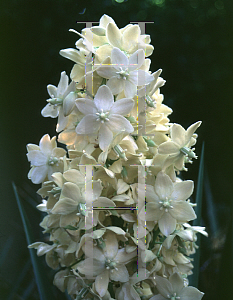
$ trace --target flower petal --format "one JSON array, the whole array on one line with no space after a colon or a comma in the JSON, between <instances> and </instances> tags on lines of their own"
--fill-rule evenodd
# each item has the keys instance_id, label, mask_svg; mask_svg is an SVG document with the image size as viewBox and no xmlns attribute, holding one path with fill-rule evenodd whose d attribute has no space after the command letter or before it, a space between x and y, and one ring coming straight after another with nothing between
<instances>
[{"instance_id":1,"label":"flower petal","mask_svg":"<svg viewBox=\"0 0 233 300\"><path fill-rule=\"evenodd\" d=\"M118 250L118 241L116 235L116 234L111 231L107 231L104 236L105 242L104 254L106 258L110 259L114 259L117 254Z\"/></svg>"},{"instance_id":2,"label":"flower petal","mask_svg":"<svg viewBox=\"0 0 233 300\"><path fill-rule=\"evenodd\" d=\"M145 58L145 55L143 50L141 49L139 50L138 50L132 54L129 58L129 70L132 71L141 67L144 62Z\"/></svg>"},{"instance_id":3,"label":"flower petal","mask_svg":"<svg viewBox=\"0 0 233 300\"><path fill-rule=\"evenodd\" d=\"M202 298L204 294L205 293L200 292L197 288L191 286L187 286L189 287L186 287L181 291L179 295L182 298L180 299L191 300L198 300L202 299Z\"/></svg>"},{"instance_id":4,"label":"flower petal","mask_svg":"<svg viewBox=\"0 0 233 300\"><path fill-rule=\"evenodd\" d=\"M85 275L92 276L96 276L102 273L105 269L105 265L103 262L96 260L92 258L88 258L78 263L77 267L78 271Z\"/></svg>"},{"instance_id":5,"label":"flower petal","mask_svg":"<svg viewBox=\"0 0 233 300\"><path fill-rule=\"evenodd\" d=\"M165 278L160 276L155 276L156 286L160 294L167 299L167 295L173 294L172 293L173 291L172 286L168 279Z\"/></svg>"},{"instance_id":6,"label":"flower petal","mask_svg":"<svg viewBox=\"0 0 233 300\"><path fill-rule=\"evenodd\" d=\"M39 143L39 146L41 150L45 155L49 156L51 154L52 150L52 149L56 147L56 142L54 146L54 138L56 137L53 137L50 141L50 137L47 133L46 135L44 135L41 139Z\"/></svg>"},{"instance_id":7,"label":"flower petal","mask_svg":"<svg viewBox=\"0 0 233 300\"><path fill-rule=\"evenodd\" d=\"M80 198L82 198L79 187L75 184L71 182L68 182L64 183L61 194L61 198L69 198L74 200L77 204L77 206L79 202L80 204Z\"/></svg>"},{"instance_id":8,"label":"flower petal","mask_svg":"<svg viewBox=\"0 0 233 300\"><path fill-rule=\"evenodd\" d=\"M81 113L86 114L84 115L92 114L94 115L98 111L97 109L94 101L86 98L82 99L84 98L79 98L75 101L76 105Z\"/></svg>"},{"instance_id":9,"label":"flower petal","mask_svg":"<svg viewBox=\"0 0 233 300\"><path fill-rule=\"evenodd\" d=\"M105 257L102 250L99 248L95 246L94 247L93 240L87 240L83 246L82 247L83 252L84 252L86 257L93 258L100 261L104 264L105 262Z\"/></svg>"},{"instance_id":10,"label":"flower petal","mask_svg":"<svg viewBox=\"0 0 233 300\"><path fill-rule=\"evenodd\" d=\"M146 204L146 212L145 217L147 221L156 221L160 219L161 219L161 218L164 213L164 211L159 209L160 205L158 204L160 203L150 202ZM141 214L142 214L141 210L140 213Z\"/></svg>"},{"instance_id":11,"label":"flower petal","mask_svg":"<svg viewBox=\"0 0 233 300\"><path fill-rule=\"evenodd\" d=\"M185 144L187 144L190 140L192 137L192 136L197 129L201 124L203 122L199 121L193 124L187 129L186 133Z\"/></svg>"},{"instance_id":12,"label":"flower petal","mask_svg":"<svg viewBox=\"0 0 233 300\"><path fill-rule=\"evenodd\" d=\"M129 64L129 61L126 55L118 48L113 48L112 52L111 53L111 58L112 64L116 70L120 69L120 67L124 70L128 68Z\"/></svg>"},{"instance_id":13,"label":"flower petal","mask_svg":"<svg viewBox=\"0 0 233 300\"><path fill-rule=\"evenodd\" d=\"M133 98L134 96L137 92L137 88L136 84L135 84L129 80L125 80L124 83L125 83L125 87L124 91L126 98Z\"/></svg>"},{"instance_id":14,"label":"flower petal","mask_svg":"<svg viewBox=\"0 0 233 300\"><path fill-rule=\"evenodd\" d=\"M114 103L114 100L113 95L109 87L105 85L101 85L103 86L100 86L95 96L94 101L94 102L99 112L102 108L105 113L105 111L109 111Z\"/></svg>"},{"instance_id":15,"label":"flower petal","mask_svg":"<svg viewBox=\"0 0 233 300\"><path fill-rule=\"evenodd\" d=\"M106 209L110 207L111 208L115 207L116 206L114 202L111 200L105 197L99 197L99 199L93 202L93 207L103 208L107 208Z\"/></svg>"},{"instance_id":16,"label":"flower petal","mask_svg":"<svg viewBox=\"0 0 233 300\"><path fill-rule=\"evenodd\" d=\"M169 176L167 175L163 172L159 172L156 178L155 183L155 191L161 200L165 200L167 196L169 199L173 189L173 184Z\"/></svg>"},{"instance_id":17,"label":"flower petal","mask_svg":"<svg viewBox=\"0 0 233 300\"><path fill-rule=\"evenodd\" d=\"M55 107L55 106L50 104L49 102L43 109L42 108L41 115L44 117L49 117L56 118L58 116L59 112L59 106Z\"/></svg>"},{"instance_id":18,"label":"flower petal","mask_svg":"<svg viewBox=\"0 0 233 300\"><path fill-rule=\"evenodd\" d=\"M114 47L121 48L121 33L118 27L113 23L109 23L107 26L106 31L106 36L110 44Z\"/></svg>"},{"instance_id":19,"label":"flower petal","mask_svg":"<svg viewBox=\"0 0 233 300\"><path fill-rule=\"evenodd\" d=\"M108 80L107 85L110 89L113 95L114 95L118 94L124 90L125 82L125 80L117 77L118 76L114 76L112 77ZM133 98L131 97L126 97L129 98Z\"/></svg>"},{"instance_id":20,"label":"flower petal","mask_svg":"<svg viewBox=\"0 0 233 300\"><path fill-rule=\"evenodd\" d=\"M98 120L97 122L97 115L94 115L90 114L85 116L84 117L80 122L76 128L76 133L79 134L91 134L97 132L99 129L101 124Z\"/></svg>"},{"instance_id":21,"label":"flower petal","mask_svg":"<svg viewBox=\"0 0 233 300\"><path fill-rule=\"evenodd\" d=\"M196 219L196 215L193 209L190 204L186 201L175 201L173 204L173 209L170 209L169 211L172 217L176 219L179 222L185 222Z\"/></svg>"},{"instance_id":22,"label":"flower petal","mask_svg":"<svg viewBox=\"0 0 233 300\"><path fill-rule=\"evenodd\" d=\"M115 257L115 261L119 261L119 263L125 264L129 262L132 259L137 256L137 252L136 250L132 252L128 253L125 250L125 248L121 248L120 250L119 248L117 255Z\"/></svg>"},{"instance_id":23,"label":"flower petal","mask_svg":"<svg viewBox=\"0 0 233 300\"><path fill-rule=\"evenodd\" d=\"M44 166L34 167L35 168L31 169L30 174L30 178L33 183L36 184L42 183L45 179L47 175L48 171L48 169L47 165L42 165Z\"/></svg>"},{"instance_id":24,"label":"flower petal","mask_svg":"<svg viewBox=\"0 0 233 300\"><path fill-rule=\"evenodd\" d=\"M171 137L172 141L173 141L178 144L180 148L184 146L185 146L185 138L186 132L185 130L181 125L177 124L173 124L171 131Z\"/></svg>"},{"instance_id":25,"label":"flower petal","mask_svg":"<svg viewBox=\"0 0 233 300\"><path fill-rule=\"evenodd\" d=\"M129 276L128 271L126 267L127 266L121 265L117 265L117 270L114 269L110 271L110 279L115 281L126 282L129 280Z\"/></svg>"},{"instance_id":26,"label":"flower petal","mask_svg":"<svg viewBox=\"0 0 233 300\"><path fill-rule=\"evenodd\" d=\"M123 116L116 114L112 114L109 119L111 120L107 122L106 121L106 125L111 131L115 132L122 131L120 130L124 131L124 130L130 133L134 131L133 127L128 120L123 117Z\"/></svg>"},{"instance_id":27,"label":"flower petal","mask_svg":"<svg viewBox=\"0 0 233 300\"><path fill-rule=\"evenodd\" d=\"M66 215L73 212L77 210L78 206L78 204L75 200L68 198L65 198L61 199L56 203L51 211L51 213L55 214L59 214Z\"/></svg>"},{"instance_id":28,"label":"flower petal","mask_svg":"<svg viewBox=\"0 0 233 300\"><path fill-rule=\"evenodd\" d=\"M159 227L162 233L166 236L170 235L175 229L176 227L176 219L175 219L171 216L169 212L165 212L160 220L158 221Z\"/></svg>"},{"instance_id":29,"label":"flower petal","mask_svg":"<svg viewBox=\"0 0 233 300\"><path fill-rule=\"evenodd\" d=\"M138 70L137 81L137 86L140 86L148 84L153 81L154 78L152 74L150 74L147 72L142 70Z\"/></svg>"},{"instance_id":30,"label":"flower petal","mask_svg":"<svg viewBox=\"0 0 233 300\"><path fill-rule=\"evenodd\" d=\"M185 200L189 198L192 194L193 193L194 185L193 181L189 180L181 182L174 183L174 189L171 195L171 199L176 200Z\"/></svg>"},{"instance_id":31,"label":"flower petal","mask_svg":"<svg viewBox=\"0 0 233 300\"><path fill-rule=\"evenodd\" d=\"M57 87L56 87L53 85L49 85L51 84L47 85L47 90L51 98L57 97Z\"/></svg>"},{"instance_id":32,"label":"flower petal","mask_svg":"<svg viewBox=\"0 0 233 300\"><path fill-rule=\"evenodd\" d=\"M108 147L111 143L113 138L113 134L112 132L107 125L110 121L108 121L103 124L101 124L99 132L99 146L102 151L108 150L107 149Z\"/></svg>"},{"instance_id":33,"label":"flower petal","mask_svg":"<svg viewBox=\"0 0 233 300\"><path fill-rule=\"evenodd\" d=\"M134 100L132 99L127 98L123 98L115 102L114 103L111 109L111 113L121 115L123 116L128 114L133 109L134 105Z\"/></svg>"},{"instance_id":34,"label":"flower petal","mask_svg":"<svg viewBox=\"0 0 233 300\"><path fill-rule=\"evenodd\" d=\"M75 92L70 92L65 98L63 102L63 110L64 116L68 116L72 111L74 107L75 103L76 96Z\"/></svg>"},{"instance_id":35,"label":"flower petal","mask_svg":"<svg viewBox=\"0 0 233 300\"><path fill-rule=\"evenodd\" d=\"M46 164L47 162L48 157L44 155L41 151L37 150L32 150L27 153L27 157L28 159L31 163L31 165L36 166L41 166Z\"/></svg>"},{"instance_id":36,"label":"flower petal","mask_svg":"<svg viewBox=\"0 0 233 300\"><path fill-rule=\"evenodd\" d=\"M178 144L173 142L174 141L169 141L165 142L159 145L159 146L158 150L159 154L167 155L168 154L179 154L180 152L180 148Z\"/></svg>"},{"instance_id":37,"label":"flower petal","mask_svg":"<svg viewBox=\"0 0 233 300\"><path fill-rule=\"evenodd\" d=\"M97 276L95 280L95 286L96 290L102 298L106 293L108 288L109 278L109 270L105 270L105 271Z\"/></svg>"},{"instance_id":38,"label":"flower petal","mask_svg":"<svg viewBox=\"0 0 233 300\"><path fill-rule=\"evenodd\" d=\"M138 44L140 35L140 27L137 25L133 25L129 27L123 32L122 39L122 45L123 49L127 51L127 52L131 52Z\"/></svg>"},{"instance_id":39,"label":"flower petal","mask_svg":"<svg viewBox=\"0 0 233 300\"><path fill-rule=\"evenodd\" d=\"M57 97L62 98L64 93L68 86L68 76L67 76L65 71L64 70L61 74L60 80L57 88Z\"/></svg>"},{"instance_id":40,"label":"flower petal","mask_svg":"<svg viewBox=\"0 0 233 300\"><path fill-rule=\"evenodd\" d=\"M176 272L174 273L169 277L169 281L170 281L173 287L173 292L174 292L178 295L180 295L181 290L184 288L184 282L180 275Z\"/></svg>"}]
</instances>

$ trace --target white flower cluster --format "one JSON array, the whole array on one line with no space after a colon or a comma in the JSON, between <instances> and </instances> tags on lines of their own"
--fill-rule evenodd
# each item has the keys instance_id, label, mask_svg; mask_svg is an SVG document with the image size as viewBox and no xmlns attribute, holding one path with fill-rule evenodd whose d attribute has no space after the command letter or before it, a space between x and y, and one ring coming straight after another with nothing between
<instances>
[{"instance_id":1,"label":"white flower cluster","mask_svg":"<svg viewBox=\"0 0 233 300\"><path fill-rule=\"evenodd\" d=\"M102 15L98 26L83 29L76 44L76 49L67 49L59 51L61 55L75 62L70 75L71 81L63 71L58 86L48 85L49 100L42 112L43 117L59 118L56 130L59 134L58 141L66 145L66 150L57 146L55 136L51 140L48 134L42 137L38 146L33 144L27 144L28 156L32 168L27 176L36 184L43 183L38 192L43 200L38 209L47 213L40 225L44 228L44 232L50 234L50 243L36 242L28 247L37 249L38 256L46 254L46 263L57 272L53 283L62 291L67 290L72 299L137 300L143 299L156 300L169 299L194 300L203 298L203 294L195 288L188 286L187 276L191 274L193 266L189 255L195 253L197 232L207 235L203 227L191 226L187 223L196 218L193 206L189 199L193 191L193 181L183 181L176 176L196 157L194 150L197 136L195 132L202 122L194 123L186 130L178 124L171 124L168 117L172 110L163 103L163 95L159 92L165 81L160 77L161 69L154 73L149 72L150 61L147 57L153 53L149 35L141 34L140 26L130 24L120 30L110 16Z\"/></svg>"}]
</instances>

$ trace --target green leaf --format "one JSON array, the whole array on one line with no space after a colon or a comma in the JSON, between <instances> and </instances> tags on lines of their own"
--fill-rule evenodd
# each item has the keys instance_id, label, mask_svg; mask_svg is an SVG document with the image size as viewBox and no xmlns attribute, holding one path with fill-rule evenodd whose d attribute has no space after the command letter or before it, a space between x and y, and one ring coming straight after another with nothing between
<instances>
[{"instance_id":1,"label":"green leaf","mask_svg":"<svg viewBox=\"0 0 233 300\"><path fill-rule=\"evenodd\" d=\"M196 203L197 205L195 210L197 217L193 222L193 226L200 226L201 222L202 202L203 187L204 179L204 143L203 141L202 148L200 162L198 175L197 186L196 199ZM199 248L195 250L197 251L196 252L193 256L194 260L193 264L194 266L192 277L191 275L189 279L190 285L191 285L198 288L199 273L200 265L200 235L197 235L197 240L196 244L197 244Z\"/></svg>"},{"instance_id":2,"label":"green leaf","mask_svg":"<svg viewBox=\"0 0 233 300\"><path fill-rule=\"evenodd\" d=\"M41 300L49 300L53 299L53 296L52 291L50 286L48 286L48 281L46 278L46 273L36 254L35 250L29 248L29 251L32 264L35 277L37 286L38 287L39 295ZM18 206L20 213L25 233L27 242L28 245L35 241L34 240L33 235L31 231L31 227L27 216L22 204L15 185L13 181L12 184L14 192Z\"/></svg>"}]
</instances>

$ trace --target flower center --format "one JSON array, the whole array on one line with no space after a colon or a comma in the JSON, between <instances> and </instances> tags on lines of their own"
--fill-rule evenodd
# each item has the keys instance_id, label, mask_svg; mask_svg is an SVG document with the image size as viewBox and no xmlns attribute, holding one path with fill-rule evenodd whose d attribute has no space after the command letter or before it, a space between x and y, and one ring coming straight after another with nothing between
<instances>
[{"instance_id":1,"label":"flower center","mask_svg":"<svg viewBox=\"0 0 233 300\"><path fill-rule=\"evenodd\" d=\"M56 164L57 166L58 164L59 159L56 157L51 156L48 161L48 165L51 165L52 166Z\"/></svg>"},{"instance_id":2,"label":"flower center","mask_svg":"<svg viewBox=\"0 0 233 300\"><path fill-rule=\"evenodd\" d=\"M105 262L106 269L111 269L111 270L115 269L117 271L118 270L116 266L118 264L116 262L111 260L107 258Z\"/></svg>"},{"instance_id":3,"label":"flower center","mask_svg":"<svg viewBox=\"0 0 233 300\"><path fill-rule=\"evenodd\" d=\"M101 121L99 122L104 123L105 121L109 121L108 115L109 117L109 113L108 111L104 112L103 113L103 109L101 109L101 111L96 113L96 115L99 117L95 120L97 121Z\"/></svg>"},{"instance_id":4,"label":"flower center","mask_svg":"<svg viewBox=\"0 0 233 300\"><path fill-rule=\"evenodd\" d=\"M181 154L182 152L183 154L188 156L188 158L192 158L190 159L194 158L196 159L197 157L193 151L194 150L195 150L194 148L192 149L189 148L185 146L180 149Z\"/></svg>"},{"instance_id":5,"label":"flower center","mask_svg":"<svg viewBox=\"0 0 233 300\"><path fill-rule=\"evenodd\" d=\"M150 107L156 108L156 104L154 100L153 101L149 95L146 95L145 99L146 97L146 104Z\"/></svg>"},{"instance_id":6,"label":"flower center","mask_svg":"<svg viewBox=\"0 0 233 300\"><path fill-rule=\"evenodd\" d=\"M79 213L76 215L80 215L80 214L84 216L88 215L87 214L86 209L86 204L80 203L78 205L78 209Z\"/></svg>"},{"instance_id":7,"label":"flower center","mask_svg":"<svg viewBox=\"0 0 233 300\"><path fill-rule=\"evenodd\" d=\"M172 200L170 198L169 200L167 196L164 200L162 200L159 202L160 206L160 210L163 210L164 208L165 212L168 212L168 210L173 208L173 206L171 204Z\"/></svg>"},{"instance_id":8,"label":"flower center","mask_svg":"<svg viewBox=\"0 0 233 300\"><path fill-rule=\"evenodd\" d=\"M178 296L177 295L175 292L173 295L167 295L167 298L173 300L177 300L182 299Z\"/></svg>"},{"instance_id":9,"label":"flower center","mask_svg":"<svg viewBox=\"0 0 233 300\"><path fill-rule=\"evenodd\" d=\"M116 72L118 75L118 79L122 79L127 80L129 76L129 74L128 69L124 70L123 71L122 67L120 67L120 71Z\"/></svg>"},{"instance_id":10,"label":"flower center","mask_svg":"<svg viewBox=\"0 0 233 300\"><path fill-rule=\"evenodd\" d=\"M55 107L59 105L62 105L63 103L63 99L59 98L54 98L53 94L52 97L52 98L47 100L48 104L49 102L50 104L55 106Z\"/></svg>"}]
</instances>

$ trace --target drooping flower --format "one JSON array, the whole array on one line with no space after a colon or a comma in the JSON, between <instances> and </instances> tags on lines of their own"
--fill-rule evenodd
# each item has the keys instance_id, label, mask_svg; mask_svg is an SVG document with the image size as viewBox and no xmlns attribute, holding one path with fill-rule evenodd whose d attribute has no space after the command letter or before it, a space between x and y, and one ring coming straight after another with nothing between
<instances>
[{"instance_id":1,"label":"drooping flower","mask_svg":"<svg viewBox=\"0 0 233 300\"><path fill-rule=\"evenodd\" d=\"M39 145L29 144L27 146L27 157L30 162L32 167L28 174L28 178L32 180L33 183L37 184L42 183L45 179L52 180L51 176L54 172L58 172L63 170L63 162L62 158L66 155L66 151L62 148L58 148L56 142L56 137L53 137L50 141L50 136L47 134L41 138Z\"/></svg>"},{"instance_id":2,"label":"drooping flower","mask_svg":"<svg viewBox=\"0 0 233 300\"><path fill-rule=\"evenodd\" d=\"M71 112L75 104L75 97L76 99L75 90L75 83L72 81L68 86L68 77L66 74L66 72L62 72L58 87L56 87L52 85L48 85L47 88L49 94L51 98L47 100L48 104L42 109L41 113L43 117L50 117L54 118L58 117L57 132L58 132L62 131L65 127L68 121L67 117Z\"/></svg>"},{"instance_id":3,"label":"drooping flower","mask_svg":"<svg viewBox=\"0 0 233 300\"><path fill-rule=\"evenodd\" d=\"M194 133L201 124L201 120L191 125L186 131L181 125L177 124L173 124L171 131L171 140L163 143L159 146L158 151L161 154L169 155L165 163L164 168L172 164L179 170L183 169L186 157L189 162L193 158L197 158L197 157L191 148L196 143L196 139Z\"/></svg>"},{"instance_id":4,"label":"drooping flower","mask_svg":"<svg viewBox=\"0 0 233 300\"><path fill-rule=\"evenodd\" d=\"M89 134L98 133L99 143L100 148L105 151L111 142L113 138L113 133L116 133L120 131L125 131L129 133L134 131L133 127L127 119L123 117L131 111L134 103L132 99L127 98L121 99L115 102L111 90L106 86L104 85L99 88L93 102L91 99L85 99L81 98L77 99L76 104L79 110L85 115L76 128L76 134Z\"/></svg>"}]
</instances>

